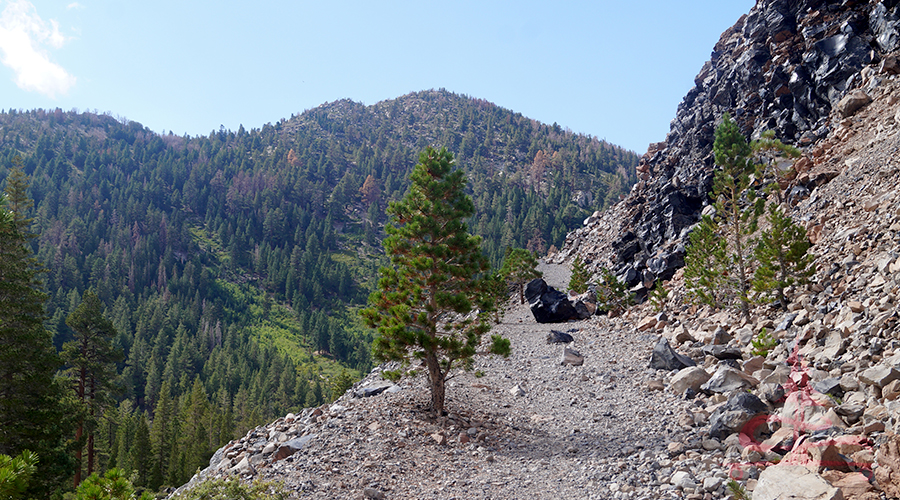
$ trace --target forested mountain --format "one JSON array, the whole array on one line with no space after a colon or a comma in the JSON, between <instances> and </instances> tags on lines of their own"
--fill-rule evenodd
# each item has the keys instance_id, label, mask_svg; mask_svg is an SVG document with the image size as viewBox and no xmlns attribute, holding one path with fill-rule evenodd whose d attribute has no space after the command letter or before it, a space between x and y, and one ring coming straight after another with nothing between
<instances>
[{"instance_id":1,"label":"forested mountain","mask_svg":"<svg viewBox=\"0 0 900 500\"><path fill-rule=\"evenodd\" d=\"M347 101L330 103L260 129L217 130L199 138L157 134L134 122L93 113L36 110L0 112L0 181L20 162L31 183L33 251L46 268L47 324L58 350L74 336L65 319L77 308L86 289L96 292L117 332L112 344L125 355L118 364L119 388L98 427L98 467L116 465L139 473L138 485L154 487L183 483L214 449L251 426L305 406L318 404L344 388L352 375L370 369L371 332L363 328L355 313L373 287L377 267L385 262L380 244L387 202L402 197L419 152L428 145L446 146L469 176L469 189L478 210L469 227L485 238L484 251L497 266L507 245L546 252L586 217L627 193L633 183L638 156L601 140L540 123L487 102L440 90L416 93L369 106Z\"/></svg>"}]
</instances>

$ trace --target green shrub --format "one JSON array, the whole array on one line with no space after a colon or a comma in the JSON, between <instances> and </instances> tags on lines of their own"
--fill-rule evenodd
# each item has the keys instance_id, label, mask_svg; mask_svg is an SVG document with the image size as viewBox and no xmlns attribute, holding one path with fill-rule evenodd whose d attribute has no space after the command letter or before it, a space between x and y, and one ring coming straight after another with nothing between
<instances>
[{"instance_id":1,"label":"green shrub","mask_svg":"<svg viewBox=\"0 0 900 500\"><path fill-rule=\"evenodd\" d=\"M765 357L778 345L778 340L776 339L763 328L755 339L751 340L752 349L751 354L755 356L758 355Z\"/></svg>"},{"instance_id":2,"label":"green shrub","mask_svg":"<svg viewBox=\"0 0 900 500\"><path fill-rule=\"evenodd\" d=\"M204 481L176 496L177 500L285 500L287 496L282 484L274 482L267 482L257 481L250 485L241 483L239 479L233 477L229 479L220 479Z\"/></svg>"}]
</instances>

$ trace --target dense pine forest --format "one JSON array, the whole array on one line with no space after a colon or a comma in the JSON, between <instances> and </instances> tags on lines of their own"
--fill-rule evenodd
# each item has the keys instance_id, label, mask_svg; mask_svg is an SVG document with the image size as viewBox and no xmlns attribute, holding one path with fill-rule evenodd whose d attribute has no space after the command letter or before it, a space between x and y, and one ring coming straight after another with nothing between
<instances>
[{"instance_id":1,"label":"dense pine forest","mask_svg":"<svg viewBox=\"0 0 900 500\"><path fill-rule=\"evenodd\" d=\"M371 369L372 335L356 314L374 287L378 267L386 263L381 245L387 203L402 198L419 152L428 146L447 147L467 173L476 211L469 229L484 237L483 249L495 268L509 246L546 253L594 211L613 203L633 185L638 156L599 139L537 122L490 103L440 90L415 93L369 106L347 101L330 103L259 129L216 130L201 138L154 133L136 122L96 113L72 111L7 111L0 114L0 186L8 186L10 173L19 167L28 177L30 248L45 271L38 275L46 296L44 325L63 360L59 375L76 379L65 347L80 339L72 313L88 315L87 305L95 296L110 327L108 386L96 400L97 417L83 420L96 452L88 469L103 470L115 466L135 475L135 485L152 489L184 483L223 444L256 425L340 395L358 375Z\"/></svg>"}]
</instances>

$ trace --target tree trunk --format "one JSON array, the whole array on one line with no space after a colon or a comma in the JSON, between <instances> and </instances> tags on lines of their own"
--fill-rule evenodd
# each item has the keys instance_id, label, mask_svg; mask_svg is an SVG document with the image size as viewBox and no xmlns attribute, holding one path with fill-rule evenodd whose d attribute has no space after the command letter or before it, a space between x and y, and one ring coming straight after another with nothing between
<instances>
[{"instance_id":1,"label":"tree trunk","mask_svg":"<svg viewBox=\"0 0 900 500\"><path fill-rule=\"evenodd\" d=\"M81 482L81 468L82 450L81 446L76 445L77 447L75 451L75 465L74 486L77 487ZM83 435L83 420L81 420L76 430L75 438L76 444L80 441Z\"/></svg>"},{"instance_id":2,"label":"tree trunk","mask_svg":"<svg viewBox=\"0 0 900 500\"><path fill-rule=\"evenodd\" d=\"M78 426L76 430L75 441L77 447L75 453L75 465L74 486L76 487L81 483L82 461L82 457L83 447L81 443L84 430L84 419L82 418L79 422ZM82 366L80 370L78 384L76 391L79 402L84 401L87 372L86 367Z\"/></svg>"},{"instance_id":3,"label":"tree trunk","mask_svg":"<svg viewBox=\"0 0 900 500\"><path fill-rule=\"evenodd\" d=\"M94 440L95 432L93 424L89 430L88 435L88 444L87 473L89 477L93 473L94 459ZM95 399L96 381L93 376L91 378L90 385L89 410L92 420L92 422L96 412L95 407Z\"/></svg>"},{"instance_id":4,"label":"tree trunk","mask_svg":"<svg viewBox=\"0 0 900 500\"><path fill-rule=\"evenodd\" d=\"M441 417L444 409L445 391L445 381L437 355L433 352L429 352L425 358L426 365L428 369L432 400L432 411L436 417Z\"/></svg>"}]
</instances>

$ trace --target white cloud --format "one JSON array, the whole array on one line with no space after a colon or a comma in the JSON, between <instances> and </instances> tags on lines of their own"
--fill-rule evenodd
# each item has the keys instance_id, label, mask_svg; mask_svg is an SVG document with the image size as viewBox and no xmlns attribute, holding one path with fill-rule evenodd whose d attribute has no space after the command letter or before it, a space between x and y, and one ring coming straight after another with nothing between
<instances>
[{"instance_id":1,"label":"white cloud","mask_svg":"<svg viewBox=\"0 0 900 500\"><path fill-rule=\"evenodd\" d=\"M61 48L67 39L59 30L58 23L54 20L46 22L39 17L33 4L26 0L9 0L0 15L0 62L14 71L16 84L23 90L34 91L53 98L58 94L65 94L76 83L76 78L59 65L51 61L46 47Z\"/></svg>"},{"instance_id":2,"label":"white cloud","mask_svg":"<svg viewBox=\"0 0 900 500\"><path fill-rule=\"evenodd\" d=\"M78 9L78 10L86 8L83 5L76 1L71 3L67 5L67 9L69 10L73 10Z\"/></svg>"}]
</instances>

